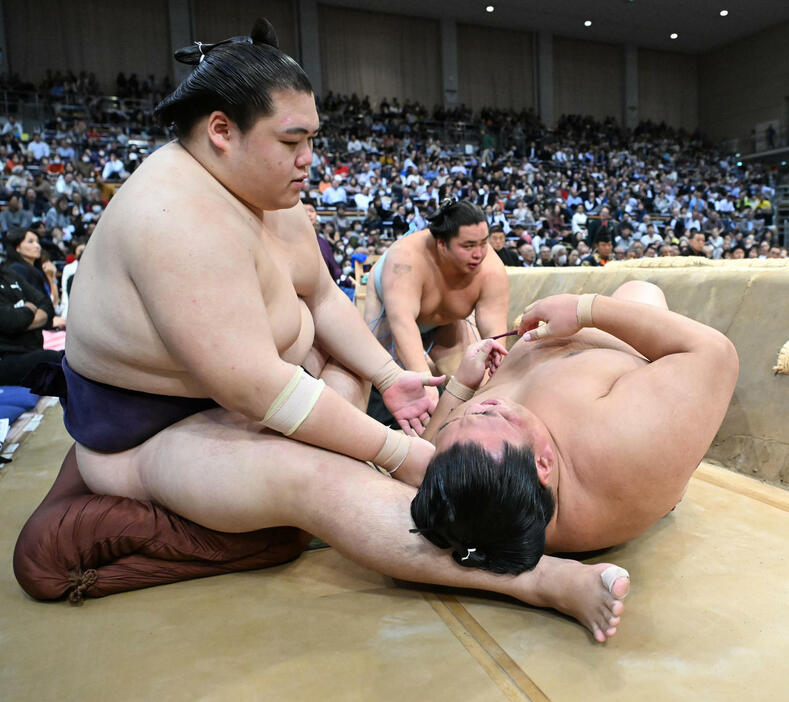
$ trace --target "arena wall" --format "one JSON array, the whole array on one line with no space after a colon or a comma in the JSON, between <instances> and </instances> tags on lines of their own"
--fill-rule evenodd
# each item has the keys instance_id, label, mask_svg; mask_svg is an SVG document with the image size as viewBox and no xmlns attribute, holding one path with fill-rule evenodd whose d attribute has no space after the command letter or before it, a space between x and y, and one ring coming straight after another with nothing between
<instances>
[{"instance_id":1,"label":"arena wall","mask_svg":"<svg viewBox=\"0 0 789 702\"><path fill-rule=\"evenodd\" d=\"M706 53L699 59L699 101L700 127L705 134L715 141L737 137L749 137L751 128L772 121L786 123L789 97L789 51L786 46L789 35L789 21Z\"/></svg>"},{"instance_id":2,"label":"arena wall","mask_svg":"<svg viewBox=\"0 0 789 702\"><path fill-rule=\"evenodd\" d=\"M23 79L39 84L48 69L94 72L100 85L107 89L114 85L118 72L135 73L141 81L151 73L159 80L171 71L171 54L167 0L138 0L132 3L121 3L86 0L76 3L53 0L36 0L36 2L7 2L3 4L8 57L11 69Z\"/></svg>"},{"instance_id":3,"label":"arena wall","mask_svg":"<svg viewBox=\"0 0 789 702\"><path fill-rule=\"evenodd\" d=\"M526 306L537 299L560 293L610 293L627 280L648 280L662 288L671 309L717 329L726 334L736 347L740 361L740 373L732 402L722 425L706 457L734 470L789 487L789 374L775 373L779 351L789 340L789 307L784 303L789 297L789 263L781 259L731 262L668 258L614 263L601 268L579 268L572 270L508 268L511 296L508 319L511 329ZM677 426L677 433L692 432L694 428Z\"/></svg>"},{"instance_id":4,"label":"arena wall","mask_svg":"<svg viewBox=\"0 0 789 702\"><path fill-rule=\"evenodd\" d=\"M649 120L656 123L664 122L671 127L683 128L692 133L697 127L699 122L698 87L698 56L661 51L641 49L638 52L638 90L639 120Z\"/></svg>"},{"instance_id":5,"label":"arena wall","mask_svg":"<svg viewBox=\"0 0 789 702\"><path fill-rule=\"evenodd\" d=\"M233 2L217 3L210 0L191 0L192 18L195 39L209 43L220 41L230 37L249 33L257 17L266 17L273 25L277 33L280 47L284 52L294 57L298 57L297 25L295 4L289 0L233 0Z\"/></svg>"},{"instance_id":6,"label":"arena wall","mask_svg":"<svg viewBox=\"0 0 789 702\"><path fill-rule=\"evenodd\" d=\"M442 101L441 47L440 24L435 20L353 10L319 5L320 48L323 90L341 94L355 93L359 96L369 96L374 105L384 97L415 100L431 108Z\"/></svg>"},{"instance_id":7,"label":"arena wall","mask_svg":"<svg viewBox=\"0 0 789 702\"><path fill-rule=\"evenodd\" d=\"M622 45L598 43L559 37L553 38L554 85L554 114L557 118L563 114L589 115L601 121L610 116L621 122L623 111L624 62Z\"/></svg>"},{"instance_id":8,"label":"arena wall","mask_svg":"<svg viewBox=\"0 0 789 702\"><path fill-rule=\"evenodd\" d=\"M521 110L535 107L534 60L534 35L529 32L517 31L459 24L457 28L457 41L459 85L458 102L467 105L476 111L485 106L495 106L499 108Z\"/></svg>"}]
</instances>

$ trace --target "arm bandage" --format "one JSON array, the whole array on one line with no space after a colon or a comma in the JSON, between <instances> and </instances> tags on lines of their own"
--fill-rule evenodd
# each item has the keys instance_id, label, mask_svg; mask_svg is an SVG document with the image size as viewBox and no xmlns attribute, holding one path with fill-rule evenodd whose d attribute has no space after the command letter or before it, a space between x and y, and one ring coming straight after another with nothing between
<instances>
[{"instance_id":1,"label":"arm bandage","mask_svg":"<svg viewBox=\"0 0 789 702\"><path fill-rule=\"evenodd\" d=\"M394 473L403 463L407 457L410 446L409 438L404 434L387 428L385 442L373 460L373 463L383 468L390 475Z\"/></svg>"},{"instance_id":2,"label":"arm bandage","mask_svg":"<svg viewBox=\"0 0 789 702\"><path fill-rule=\"evenodd\" d=\"M463 384L456 380L455 376L451 376L445 387L446 392L462 401L468 401L473 397L476 391L473 389Z\"/></svg>"},{"instance_id":3,"label":"arm bandage","mask_svg":"<svg viewBox=\"0 0 789 702\"><path fill-rule=\"evenodd\" d=\"M387 389L397 382L398 378L405 372L391 357L372 377L372 383L381 394Z\"/></svg>"},{"instance_id":4,"label":"arm bandage","mask_svg":"<svg viewBox=\"0 0 789 702\"><path fill-rule=\"evenodd\" d=\"M594 327L592 316L592 306L597 294L583 294L579 296L576 313L578 325L582 328L589 327Z\"/></svg>"},{"instance_id":5,"label":"arm bandage","mask_svg":"<svg viewBox=\"0 0 789 702\"><path fill-rule=\"evenodd\" d=\"M263 424L267 427L288 436L296 431L313 409L325 386L324 381L310 376L299 366L294 375L270 406L263 420Z\"/></svg>"}]
</instances>

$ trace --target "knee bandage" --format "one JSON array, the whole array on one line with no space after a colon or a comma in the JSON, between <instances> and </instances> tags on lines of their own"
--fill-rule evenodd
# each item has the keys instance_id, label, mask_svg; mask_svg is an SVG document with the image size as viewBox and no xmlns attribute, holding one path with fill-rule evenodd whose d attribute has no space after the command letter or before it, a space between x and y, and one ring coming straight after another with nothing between
<instances>
[{"instance_id":1,"label":"knee bandage","mask_svg":"<svg viewBox=\"0 0 789 702\"><path fill-rule=\"evenodd\" d=\"M325 386L324 381L310 376L299 366L294 375L270 406L263 420L265 426L288 436L296 431L313 409Z\"/></svg>"}]
</instances>

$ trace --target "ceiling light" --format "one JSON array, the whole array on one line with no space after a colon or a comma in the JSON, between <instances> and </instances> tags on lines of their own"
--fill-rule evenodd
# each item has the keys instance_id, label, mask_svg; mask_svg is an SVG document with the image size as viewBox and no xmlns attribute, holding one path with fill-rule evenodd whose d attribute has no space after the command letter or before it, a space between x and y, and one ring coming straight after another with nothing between
<instances>
[{"instance_id":1,"label":"ceiling light","mask_svg":"<svg viewBox=\"0 0 789 702\"><path fill-rule=\"evenodd\" d=\"M728 10L721 10L720 12L720 16L725 17L728 15Z\"/></svg>"},{"instance_id":2,"label":"ceiling light","mask_svg":"<svg viewBox=\"0 0 789 702\"><path fill-rule=\"evenodd\" d=\"M670 39L675 40L678 38L678 34L677 33L673 33L670 35Z\"/></svg>"},{"instance_id":3,"label":"ceiling light","mask_svg":"<svg viewBox=\"0 0 789 702\"><path fill-rule=\"evenodd\" d=\"M489 5L487 6L486 7L486 12L490 13L494 12L495 8L493 5Z\"/></svg>"},{"instance_id":4,"label":"ceiling light","mask_svg":"<svg viewBox=\"0 0 789 702\"><path fill-rule=\"evenodd\" d=\"M592 26L592 22L591 20L587 20L584 22L584 26L586 27L590 27Z\"/></svg>"}]
</instances>

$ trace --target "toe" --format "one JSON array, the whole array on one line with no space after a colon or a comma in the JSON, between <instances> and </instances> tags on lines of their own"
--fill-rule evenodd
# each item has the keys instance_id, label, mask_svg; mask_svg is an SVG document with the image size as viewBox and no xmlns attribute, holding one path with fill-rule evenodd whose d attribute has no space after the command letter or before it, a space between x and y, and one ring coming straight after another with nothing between
<instances>
[{"instance_id":1,"label":"toe","mask_svg":"<svg viewBox=\"0 0 789 702\"><path fill-rule=\"evenodd\" d=\"M611 593L616 599L620 600L624 599L629 594L630 582L629 578L623 577L615 581L611 588Z\"/></svg>"},{"instance_id":2,"label":"toe","mask_svg":"<svg viewBox=\"0 0 789 702\"><path fill-rule=\"evenodd\" d=\"M611 613L615 616L621 616L624 609L624 604L620 601L615 601L610 607Z\"/></svg>"},{"instance_id":3,"label":"toe","mask_svg":"<svg viewBox=\"0 0 789 702\"><path fill-rule=\"evenodd\" d=\"M615 626L614 626L607 628L605 634L607 638L609 638L615 635L617 630Z\"/></svg>"}]
</instances>

